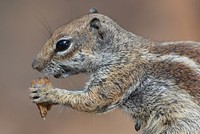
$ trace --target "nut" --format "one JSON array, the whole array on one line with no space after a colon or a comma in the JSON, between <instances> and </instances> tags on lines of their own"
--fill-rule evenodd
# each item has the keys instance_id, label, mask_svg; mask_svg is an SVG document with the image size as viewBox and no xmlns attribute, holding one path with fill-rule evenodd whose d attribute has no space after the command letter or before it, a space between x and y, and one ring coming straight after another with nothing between
<instances>
[{"instance_id":1,"label":"nut","mask_svg":"<svg viewBox=\"0 0 200 134\"><path fill-rule=\"evenodd\" d=\"M40 78L37 80L33 80L31 83L31 87L34 87L34 85L40 85L44 86L43 90L48 90L53 87L52 86L52 85L50 81L47 77L43 77L45 78ZM45 120L47 113L51 108L52 106L52 104L44 103L38 103L36 104L40 112L41 117Z\"/></svg>"}]
</instances>

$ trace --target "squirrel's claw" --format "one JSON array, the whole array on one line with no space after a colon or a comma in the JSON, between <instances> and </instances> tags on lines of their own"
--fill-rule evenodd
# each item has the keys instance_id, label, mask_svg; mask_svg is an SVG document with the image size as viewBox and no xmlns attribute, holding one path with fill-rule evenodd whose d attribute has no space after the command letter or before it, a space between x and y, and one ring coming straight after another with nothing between
<instances>
[{"instance_id":1,"label":"squirrel's claw","mask_svg":"<svg viewBox=\"0 0 200 134\"><path fill-rule=\"evenodd\" d=\"M42 85L41 88L37 87L38 88L32 88L34 87L29 88L29 96L33 103L38 103L49 102L47 98L48 92L49 91L43 91L42 89Z\"/></svg>"}]
</instances>

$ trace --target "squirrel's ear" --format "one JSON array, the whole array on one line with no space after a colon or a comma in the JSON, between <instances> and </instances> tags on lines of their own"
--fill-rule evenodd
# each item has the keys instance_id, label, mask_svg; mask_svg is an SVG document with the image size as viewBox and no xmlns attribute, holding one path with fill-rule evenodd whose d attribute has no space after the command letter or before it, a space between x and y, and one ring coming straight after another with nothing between
<instances>
[{"instance_id":1,"label":"squirrel's ear","mask_svg":"<svg viewBox=\"0 0 200 134\"><path fill-rule=\"evenodd\" d=\"M93 18L90 22L90 28L98 32L95 32L99 34L98 35L99 39L104 40L104 36L105 36L104 30L99 19L97 18Z\"/></svg>"},{"instance_id":2,"label":"squirrel's ear","mask_svg":"<svg viewBox=\"0 0 200 134\"><path fill-rule=\"evenodd\" d=\"M95 8L91 8L88 13L88 14L99 13L97 9Z\"/></svg>"},{"instance_id":3,"label":"squirrel's ear","mask_svg":"<svg viewBox=\"0 0 200 134\"><path fill-rule=\"evenodd\" d=\"M99 19L97 18L93 18L90 22L90 27L93 28L97 29L97 30L101 27L101 23Z\"/></svg>"}]
</instances>

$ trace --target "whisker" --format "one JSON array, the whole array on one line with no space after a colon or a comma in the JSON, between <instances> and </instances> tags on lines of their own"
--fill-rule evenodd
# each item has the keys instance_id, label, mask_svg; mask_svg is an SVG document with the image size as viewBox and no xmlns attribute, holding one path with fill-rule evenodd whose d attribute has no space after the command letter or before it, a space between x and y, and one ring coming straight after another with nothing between
<instances>
[{"instance_id":1,"label":"whisker","mask_svg":"<svg viewBox=\"0 0 200 134\"><path fill-rule=\"evenodd\" d=\"M40 28L37 29L48 38L50 37L48 36L51 36L48 31L48 33L47 33L43 30ZM38 20L40 24L41 23L44 28L44 24L42 24L42 22L38 19L37 18L37 16L33 14L33 16L37 19L37 22ZM46 28L45 29L47 32Z\"/></svg>"},{"instance_id":2,"label":"whisker","mask_svg":"<svg viewBox=\"0 0 200 134\"><path fill-rule=\"evenodd\" d=\"M63 106L60 106L57 111L56 114L57 112L57 116L59 116L62 112L64 108Z\"/></svg>"},{"instance_id":3,"label":"whisker","mask_svg":"<svg viewBox=\"0 0 200 134\"><path fill-rule=\"evenodd\" d=\"M35 8L35 9L38 14L40 18L40 21L43 25L49 34L51 37L53 33L52 34L52 30L51 27L47 20L39 9Z\"/></svg>"},{"instance_id":4,"label":"whisker","mask_svg":"<svg viewBox=\"0 0 200 134\"><path fill-rule=\"evenodd\" d=\"M41 24L47 32L49 34L47 34L43 32L42 33L49 38L50 37L54 34L53 33L50 25L47 20L44 16L41 11L30 2L28 2L28 3L32 9L31 12L32 10L32 14L37 21L39 21L40 24L41 22Z\"/></svg>"},{"instance_id":5,"label":"whisker","mask_svg":"<svg viewBox=\"0 0 200 134\"><path fill-rule=\"evenodd\" d=\"M49 35L51 38L52 34L51 30L49 30L49 26L47 26L46 21L45 23L43 19L40 19L42 18L37 15L39 14L33 13L31 14L35 17L33 18L36 18L37 22L38 20L40 24L41 22L41 24L47 32L49 34L44 33L44 31L43 34L46 34L44 35L48 36L49 39Z\"/></svg>"}]
</instances>

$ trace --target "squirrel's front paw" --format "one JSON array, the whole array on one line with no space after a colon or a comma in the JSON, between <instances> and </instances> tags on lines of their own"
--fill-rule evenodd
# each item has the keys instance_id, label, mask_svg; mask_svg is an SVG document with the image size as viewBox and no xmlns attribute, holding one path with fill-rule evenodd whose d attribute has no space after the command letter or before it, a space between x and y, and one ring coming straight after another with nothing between
<instances>
[{"instance_id":1,"label":"squirrel's front paw","mask_svg":"<svg viewBox=\"0 0 200 134\"><path fill-rule=\"evenodd\" d=\"M29 95L31 100L35 103L52 103L50 96L51 96L50 93L53 89L53 88L50 82L46 81L46 79L42 80L44 79L40 79L36 81L32 81L31 86L29 89Z\"/></svg>"}]
</instances>

